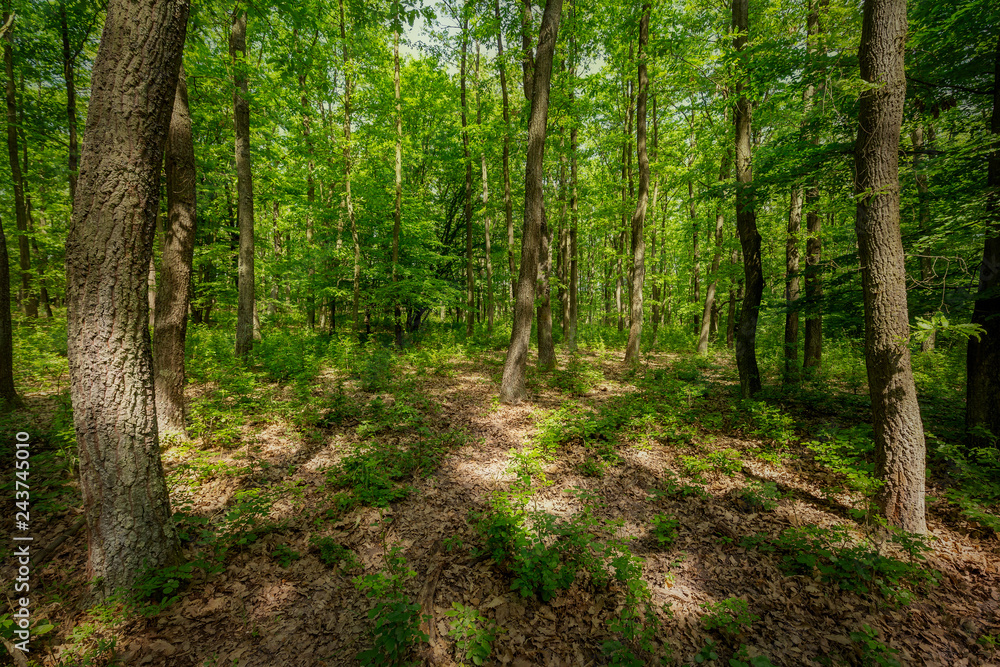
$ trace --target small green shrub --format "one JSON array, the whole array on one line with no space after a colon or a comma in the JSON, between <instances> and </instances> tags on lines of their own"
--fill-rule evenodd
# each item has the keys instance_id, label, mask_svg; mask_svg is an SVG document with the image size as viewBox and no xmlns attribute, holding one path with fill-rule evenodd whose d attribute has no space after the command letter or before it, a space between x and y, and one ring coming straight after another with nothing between
<instances>
[{"instance_id":1,"label":"small green shrub","mask_svg":"<svg viewBox=\"0 0 1000 667\"><path fill-rule=\"evenodd\" d=\"M730 598L720 601L700 605L706 610L706 614L702 616L702 624L706 631L719 630L725 637L734 638L750 628L760 617L750 613L747 602L737 598Z\"/></svg>"},{"instance_id":2,"label":"small green shrub","mask_svg":"<svg viewBox=\"0 0 1000 667\"><path fill-rule=\"evenodd\" d=\"M779 490L776 483L771 481L754 481L738 493L738 502L748 510L755 512L769 512L775 510L783 495Z\"/></svg>"},{"instance_id":3,"label":"small green shrub","mask_svg":"<svg viewBox=\"0 0 1000 667\"><path fill-rule=\"evenodd\" d=\"M284 569L290 566L292 562L300 559L302 555L285 545L280 543L271 553L271 555Z\"/></svg>"},{"instance_id":4,"label":"small green shrub","mask_svg":"<svg viewBox=\"0 0 1000 667\"><path fill-rule=\"evenodd\" d=\"M353 552L335 541L332 537L312 537L309 543L318 549L320 561L327 565L334 567L343 564L341 569L350 570L357 566L357 560Z\"/></svg>"},{"instance_id":5,"label":"small green shrub","mask_svg":"<svg viewBox=\"0 0 1000 667\"><path fill-rule=\"evenodd\" d=\"M653 530L653 534L658 544L662 547L667 547L671 546L676 542L678 535L678 528L680 524L677 519L663 514L658 514L652 518Z\"/></svg>"},{"instance_id":6,"label":"small green shrub","mask_svg":"<svg viewBox=\"0 0 1000 667\"><path fill-rule=\"evenodd\" d=\"M373 647L359 653L357 657L363 666L378 666L409 667L420 663L409 659L416 645L429 639L427 634L420 630L420 605L410 601L405 592L406 581L416 576L416 572L408 567L399 546L395 545L385 555L385 571L356 577L353 581L356 587L368 597L377 600L374 607L367 616L372 623Z\"/></svg>"},{"instance_id":7,"label":"small green shrub","mask_svg":"<svg viewBox=\"0 0 1000 667\"><path fill-rule=\"evenodd\" d=\"M878 631L864 623L860 631L850 632L850 638L858 647L861 658L861 664L865 667L901 667L901 662L894 657L900 651L890 648L878 639Z\"/></svg>"},{"instance_id":8,"label":"small green shrub","mask_svg":"<svg viewBox=\"0 0 1000 667\"><path fill-rule=\"evenodd\" d=\"M452 608L444 614L448 617L454 619L450 624L449 634L456 642L456 652L459 657L466 660L471 660L474 665L483 665L492 652L492 644L496 640L498 629L495 623L487 622L477 609L457 603L452 603Z\"/></svg>"}]
</instances>

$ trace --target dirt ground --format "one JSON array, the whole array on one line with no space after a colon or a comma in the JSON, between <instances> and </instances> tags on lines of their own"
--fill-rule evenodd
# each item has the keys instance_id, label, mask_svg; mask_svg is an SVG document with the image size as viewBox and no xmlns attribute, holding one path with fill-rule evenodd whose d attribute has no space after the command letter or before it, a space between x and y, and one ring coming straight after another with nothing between
<instances>
[{"instance_id":1,"label":"dirt ground","mask_svg":"<svg viewBox=\"0 0 1000 667\"><path fill-rule=\"evenodd\" d=\"M479 540L468 520L469 511L484 509L492 491L507 488L513 478L506 473L511 449L525 446L545 411L559 406L566 396L538 382L530 402L502 407L495 400L502 352L456 361L451 376L418 377L420 391L441 405L435 428L464 428L470 443L447 457L431 476L411 480L416 492L385 510L360 507L329 523L314 520L331 502L324 472L357 437L351 424L324 428L317 438L303 438L288 424L271 421L254 424L259 460L271 466L251 474L210 476L194 490L174 489L173 504L190 498L195 512L211 517L223 512L239 488L284 482L299 490L274 505L270 519L288 521L286 528L229 555L224 572L192 582L178 602L153 618L110 622L82 609L86 547L85 531L74 532L35 575L43 584L41 605L33 616L50 618L58 628L30 657L51 666L73 646L70 629L90 623L95 637L117 638L117 665L267 666L357 665L354 655L371 644L366 614L373 604L352 585L351 576L321 563L309 537L330 536L354 552L367 573L381 567L385 545L399 542L409 565L417 572L410 591L430 615L438 664L457 664L444 613L456 602L474 606L505 630L495 642L491 665L587 666L608 664L600 645L611 636L605 625L621 601L614 587L598 591L578 581L547 604L520 596L490 559L472 554ZM930 504L927 524L936 541L928 563L942 573L940 584L908 606L893 609L882 599L847 593L807 576L783 576L773 555L742 548L731 538L809 524L849 524L844 499L822 493L831 476L805 456L793 456L780 467L747 455L739 475L708 477L708 498L649 500L666 468L679 473L675 448L655 441L650 447L621 446L622 461L600 478L582 476L575 466L585 458L582 445L566 444L544 472L552 484L534 497L535 507L565 517L579 509L579 502L565 490L583 487L603 497L605 517L623 519L620 536L635 536L632 552L645 559L644 574L657 608L670 602L673 618L662 614L663 628L656 641L670 643L677 664L688 664L708 640L718 641L723 658L732 654L723 639L701 627L702 604L739 596L760 619L740 641L778 665L821 665L816 656L839 655L844 664L863 664L860 652L848 634L867 623L906 665L1000 665L1000 651L976 641L1000 630L1000 540L965 523L944 503ZM586 352L583 358L603 372L605 379L579 402L596 407L614 395L635 390L623 373L619 357ZM751 513L740 507L731 491L753 478L776 481L787 494L774 512ZM651 517L665 511L680 520L678 542L664 551L649 534ZM80 515L71 511L49 522L37 542L44 545L67 531ZM284 569L269 554L281 543L303 555ZM756 443L724 432L716 444L745 452ZM168 474L186 456L168 448L163 455ZM710 385L710 392L723 391L735 376L734 372ZM653 367L672 362L664 356L645 359ZM337 378L328 374L318 391L328 391ZM236 463L230 450L213 455Z\"/></svg>"}]
</instances>

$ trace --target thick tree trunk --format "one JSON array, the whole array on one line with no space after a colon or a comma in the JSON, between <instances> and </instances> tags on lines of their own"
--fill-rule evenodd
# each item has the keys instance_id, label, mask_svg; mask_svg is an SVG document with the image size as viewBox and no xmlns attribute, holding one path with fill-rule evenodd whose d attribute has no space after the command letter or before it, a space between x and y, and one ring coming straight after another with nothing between
<instances>
[{"instance_id":1,"label":"thick tree trunk","mask_svg":"<svg viewBox=\"0 0 1000 667\"><path fill-rule=\"evenodd\" d=\"M724 216L721 205L717 205L715 232L715 251L711 271L711 280L706 290L706 296L701 321L698 344L696 350L697 354L707 354L709 338L712 331L712 321L717 308L715 302L718 283L718 275L721 264L723 245ZM731 154L727 151L721 158L720 170L718 180L722 182L729 178Z\"/></svg>"},{"instance_id":2,"label":"thick tree trunk","mask_svg":"<svg viewBox=\"0 0 1000 667\"><path fill-rule=\"evenodd\" d=\"M157 419L160 432L185 436L185 404L184 400L185 368L184 354L193 256L196 228L196 177L194 151L185 72L182 64L179 74L166 148L166 185L168 214L161 260L160 282L154 320L153 357Z\"/></svg>"},{"instance_id":3,"label":"thick tree trunk","mask_svg":"<svg viewBox=\"0 0 1000 667\"><path fill-rule=\"evenodd\" d=\"M979 271L979 288L971 322L983 326L984 332L980 339L970 338L967 349L967 400L966 421L969 445L979 447L998 446L996 438L1000 437L1000 41L998 41L995 57L994 93L991 128L994 143L988 159L986 218L987 223L982 262Z\"/></svg>"},{"instance_id":4,"label":"thick tree trunk","mask_svg":"<svg viewBox=\"0 0 1000 667\"><path fill-rule=\"evenodd\" d=\"M507 253L510 282L509 300L513 306L517 283L515 276L513 211L509 167L510 139L510 127L509 104L507 85L506 69L503 57L502 27L497 33L497 44L498 50L497 65L499 72L502 96L502 110L504 125L502 166L503 172L505 217L507 233ZM499 0L495 0L494 6L497 22L501 23L500 6Z\"/></svg>"},{"instance_id":5,"label":"thick tree trunk","mask_svg":"<svg viewBox=\"0 0 1000 667\"><path fill-rule=\"evenodd\" d=\"M543 216L543 159L553 55L563 0L547 0L543 16L533 79L531 111L529 120L525 180L525 209L522 239L521 263L510 345L506 356L500 391L500 402L509 404L517 403L526 398L526 364L529 345L537 276L538 248Z\"/></svg>"},{"instance_id":6,"label":"thick tree trunk","mask_svg":"<svg viewBox=\"0 0 1000 667\"><path fill-rule=\"evenodd\" d=\"M632 258L630 301L630 325L624 363L631 366L637 366L640 358L640 347L643 316L643 291L645 279L645 242L644 225L649 193L649 163L646 146L646 118L649 81L647 76L646 49L648 38L651 3L647 0L642 4L642 16L640 20L638 51L638 77L636 129L637 156L639 171L639 180L637 204L631 220L631 236Z\"/></svg>"},{"instance_id":7,"label":"thick tree trunk","mask_svg":"<svg viewBox=\"0 0 1000 667\"><path fill-rule=\"evenodd\" d=\"M157 569L180 561L179 543L171 519L168 494L160 460L146 296L147 271L154 241L154 225L159 202L159 177L176 88L189 6L186 0L110 0L100 47L93 66L91 95L74 210L66 247L69 362L74 421L80 461L81 488L88 532L87 580L95 581L98 598L131 585L145 568Z\"/></svg>"},{"instance_id":8,"label":"thick tree trunk","mask_svg":"<svg viewBox=\"0 0 1000 667\"><path fill-rule=\"evenodd\" d=\"M11 312L9 261L5 236L1 220L0 222L0 411L4 411L20 406L21 401L15 390L13 375L13 336Z\"/></svg>"},{"instance_id":9,"label":"thick tree trunk","mask_svg":"<svg viewBox=\"0 0 1000 667\"><path fill-rule=\"evenodd\" d=\"M737 224L743 255L746 292L740 314L735 351L743 398L751 398L761 389L761 379L757 363L755 346L760 304L764 287L761 252L761 237L757 230L754 195L752 189L751 146L751 105L744 93L745 81L741 78L736 85L735 125L736 129L736 176L737 180L736 201ZM733 0L733 28L738 31L734 44L737 53L743 53L747 42L749 0Z\"/></svg>"},{"instance_id":10,"label":"thick tree trunk","mask_svg":"<svg viewBox=\"0 0 1000 667\"><path fill-rule=\"evenodd\" d=\"M230 41L230 54L234 69L234 86L233 97L235 128L235 159L237 175L237 217L239 233L238 278L238 294L235 354L240 358L246 358L252 350L254 337L255 302L254 247L254 212L250 138L250 120L246 49L247 10L238 8L233 14Z\"/></svg>"},{"instance_id":11,"label":"thick tree trunk","mask_svg":"<svg viewBox=\"0 0 1000 667\"><path fill-rule=\"evenodd\" d=\"M63 56L63 70L67 96L67 114L69 139L68 162L68 175L71 204L75 199L79 156L75 80L75 56L70 48L68 21L66 6L66 0L62 0L59 6Z\"/></svg>"},{"instance_id":12,"label":"thick tree trunk","mask_svg":"<svg viewBox=\"0 0 1000 667\"><path fill-rule=\"evenodd\" d=\"M554 343L552 333L551 288L550 278L552 269L552 253L551 242L552 236L547 221L546 209L543 204L541 220L540 241L538 264L537 332L538 342L538 369L543 372L554 370L556 363Z\"/></svg>"},{"instance_id":13,"label":"thick tree trunk","mask_svg":"<svg viewBox=\"0 0 1000 667\"><path fill-rule=\"evenodd\" d=\"M861 93L858 136L855 148L856 229L861 267L865 317L865 352L876 449L876 473L882 484L876 498L889 524L914 533L926 533L924 501L925 483L925 441L910 361L905 262L899 224L898 148L905 96L904 47L907 28L906 0L866 0L859 53L861 79L874 86Z\"/></svg>"},{"instance_id":14,"label":"thick tree trunk","mask_svg":"<svg viewBox=\"0 0 1000 667\"><path fill-rule=\"evenodd\" d=\"M15 203L16 226L18 231L18 240L20 279L19 299L21 308L25 315L32 317L38 317L38 299L32 277L29 240L28 217L25 196L25 186L18 149L18 132L19 122L16 95L16 85L14 77L12 48L13 42L13 26L6 31L4 37L4 59L7 79L6 86L6 111L8 152ZM11 1L6 0L3 15L3 23L7 23L11 12Z\"/></svg>"},{"instance_id":15,"label":"thick tree trunk","mask_svg":"<svg viewBox=\"0 0 1000 667\"><path fill-rule=\"evenodd\" d=\"M798 343L799 315L796 303L799 297L799 233L801 225L803 198L802 188L798 184L792 186L787 230L786 245L785 293L786 311L784 334L784 353L783 380L787 385L796 382L798 378Z\"/></svg>"}]
</instances>

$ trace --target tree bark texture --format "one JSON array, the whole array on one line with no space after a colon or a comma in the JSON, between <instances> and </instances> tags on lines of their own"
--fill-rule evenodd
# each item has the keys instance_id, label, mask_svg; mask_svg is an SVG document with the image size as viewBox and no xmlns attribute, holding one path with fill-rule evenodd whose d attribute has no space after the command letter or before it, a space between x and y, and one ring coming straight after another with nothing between
<instances>
[{"instance_id":1,"label":"tree bark texture","mask_svg":"<svg viewBox=\"0 0 1000 667\"><path fill-rule=\"evenodd\" d=\"M551 231L547 223L546 209L543 204L539 240L538 270L537 327L538 349L538 367L540 371L545 372L553 370L556 364L554 343L552 333L551 284L552 262Z\"/></svg>"},{"instance_id":2,"label":"tree bark texture","mask_svg":"<svg viewBox=\"0 0 1000 667\"><path fill-rule=\"evenodd\" d=\"M396 120L395 177L394 221L392 243L392 281L395 285L399 280L398 269L401 226L402 178L402 126L400 77L399 42L399 32L393 32L394 89ZM394 315L394 335L397 348L402 350L403 342L403 333L401 309L397 292L393 305Z\"/></svg>"},{"instance_id":3,"label":"tree bark texture","mask_svg":"<svg viewBox=\"0 0 1000 667\"><path fill-rule=\"evenodd\" d=\"M474 333L475 317L474 301L475 285L473 258L473 244L472 215L473 211L472 172L472 164L469 143L466 81L468 41L468 18L462 20L460 81L461 111L463 154L465 169L465 191L464 214L466 238L466 335L470 336Z\"/></svg>"},{"instance_id":4,"label":"tree bark texture","mask_svg":"<svg viewBox=\"0 0 1000 667\"><path fill-rule=\"evenodd\" d=\"M786 384L796 382L798 375L798 343L799 315L796 303L799 297L799 234L801 223L803 200L803 189L797 184L792 187L790 198L789 215L787 228L786 245L785 297L786 309L784 336L784 353L783 380Z\"/></svg>"},{"instance_id":5,"label":"tree bark texture","mask_svg":"<svg viewBox=\"0 0 1000 667\"><path fill-rule=\"evenodd\" d=\"M735 125L736 129L736 207L737 225L743 256L746 291L741 309L735 344L735 352L741 387L741 396L749 399L761 389L761 380L756 357L756 336L760 305L764 287L761 251L761 237L757 230L754 195L752 189L751 146L751 105L744 92L745 82L741 78L736 85ZM733 0L733 26L737 32L734 45L737 52L742 54L747 44L749 0Z\"/></svg>"},{"instance_id":6,"label":"tree bark texture","mask_svg":"<svg viewBox=\"0 0 1000 667\"><path fill-rule=\"evenodd\" d=\"M645 279L645 242L644 225L649 194L649 163L646 144L647 102L649 83L647 72L646 51L648 39L651 2L647 1L642 4L642 15L640 21L638 51L638 84L636 110L636 141L639 172L639 182L636 207L631 220L631 233L632 263L630 293L630 325L625 357L625 364L635 366L639 363L640 347L643 318L643 291Z\"/></svg>"},{"instance_id":7,"label":"tree bark texture","mask_svg":"<svg viewBox=\"0 0 1000 667\"><path fill-rule=\"evenodd\" d=\"M158 426L161 433L185 434L185 404L184 400L185 368L184 354L196 225L196 177L191 118L189 109L185 70L181 64L166 147L166 185L168 216L164 235L159 286L154 320L153 355Z\"/></svg>"},{"instance_id":8,"label":"tree bark texture","mask_svg":"<svg viewBox=\"0 0 1000 667\"><path fill-rule=\"evenodd\" d=\"M153 247L155 218L159 203L159 176L174 98L189 9L187 0L111 0L92 76L91 95L75 203L66 249L68 328L68 353L74 421L80 461L81 487L89 544L87 578L99 578L94 592L100 597L132 584L145 567L160 568L180 559L179 543L170 516L169 500L160 459L146 295L148 266Z\"/></svg>"},{"instance_id":9,"label":"tree bark texture","mask_svg":"<svg viewBox=\"0 0 1000 667\"><path fill-rule=\"evenodd\" d=\"M67 114L69 139L68 154L68 176L71 202L75 200L75 196L78 174L79 153L78 140L78 128L76 102L75 71L75 56L70 47L68 20L66 6L66 0L62 0L59 7L60 15L60 25L62 41L64 78L67 96Z\"/></svg>"},{"instance_id":10,"label":"tree bark texture","mask_svg":"<svg viewBox=\"0 0 1000 667\"><path fill-rule=\"evenodd\" d=\"M707 355L709 339L712 329L713 314L716 313L716 294L718 286L718 274L720 269L723 249L723 235L725 218L720 203L716 211L716 221L714 234L715 248L711 271L711 279L706 290L706 296L702 315L696 354ZM720 163L719 182L723 182L729 178L731 155L728 151L722 155Z\"/></svg>"},{"instance_id":11,"label":"tree bark texture","mask_svg":"<svg viewBox=\"0 0 1000 667\"><path fill-rule=\"evenodd\" d=\"M817 370L821 367L823 334L822 329L822 311L821 304L823 289L821 260L822 254L822 219L818 209L819 193L819 180L814 176L805 191L806 224L807 230L805 268L805 297L809 307L809 313L805 319L803 347L803 367ZM810 0L810 7L807 19L807 51L811 60L819 55L820 9L828 4L827 0ZM814 96L818 97L822 105L822 85L818 91L807 88L807 104L811 105ZM820 137L816 129L811 129L811 141L817 147L820 143Z\"/></svg>"},{"instance_id":12,"label":"tree bark texture","mask_svg":"<svg viewBox=\"0 0 1000 667\"><path fill-rule=\"evenodd\" d=\"M967 349L967 401L966 422L970 445L982 447L997 446L1000 435L1000 41L998 41L995 58L994 94L991 127L994 143L989 156L987 181L986 236L979 274L979 288L971 322L983 326L984 334L978 339L970 338ZM992 438L983 431L991 433Z\"/></svg>"},{"instance_id":13,"label":"tree bark texture","mask_svg":"<svg viewBox=\"0 0 1000 667\"><path fill-rule=\"evenodd\" d=\"M11 312L9 260L5 235L0 220L0 410L7 410L18 406L22 403L16 392L13 377L13 334Z\"/></svg>"},{"instance_id":14,"label":"tree bark texture","mask_svg":"<svg viewBox=\"0 0 1000 667\"><path fill-rule=\"evenodd\" d=\"M515 276L513 210L509 166L510 144L510 121L506 69L503 57L503 47L502 30L498 30L497 35L498 54L497 59L502 97L502 110L504 126L502 164L504 188L504 197L505 217L507 233L507 247L508 269L510 277L509 297L511 303L514 303L517 283ZM501 19L499 0L495 0L494 5L496 19L499 23Z\"/></svg>"},{"instance_id":15,"label":"tree bark texture","mask_svg":"<svg viewBox=\"0 0 1000 667\"><path fill-rule=\"evenodd\" d=\"M859 59L861 78L875 87L863 91L860 101L858 138L855 147L856 228L861 266L865 316L865 352L876 449L876 474L882 482L876 500L890 524L914 533L926 533L924 502L925 441L910 362L905 263L899 224L898 148L905 96L904 45L907 29L906 0L865 0Z\"/></svg>"},{"instance_id":16,"label":"tree bark texture","mask_svg":"<svg viewBox=\"0 0 1000 667\"><path fill-rule=\"evenodd\" d=\"M489 198L487 161L484 147L481 153L482 205L484 219L486 291L487 302L486 307L487 333L491 335L493 331L494 315L493 272L491 248L491 231L492 221L488 206ZM477 40L476 45L475 78L477 114L477 126L482 126L482 113L480 95L480 46Z\"/></svg>"},{"instance_id":17,"label":"tree bark texture","mask_svg":"<svg viewBox=\"0 0 1000 667\"><path fill-rule=\"evenodd\" d=\"M531 111L528 128L528 141L525 174L525 208L523 228L521 261L510 344L506 355L500 391L500 402L510 404L517 403L526 398L526 364L529 345L537 275L538 249L543 213L543 161L552 64L562 5L562 0L547 0L543 16L533 77Z\"/></svg>"},{"instance_id":18,"label":"tree bark texture","mask_svg":"<svg viewBox=\"0 0 1000 667\"><path fill-rule=\"evenodd\" d=\"M233 96L235 131L235 160L237 175L237 221L239 232L238 273L238 294L235 354L240 358L246 358L252 350L254 338L255 297L254 272L254 212L250 136L250 118L246 50L247 10L238 8L233 13L230 37L230 54L234 69L234 87Z\"/></svg>"}]
</instances>

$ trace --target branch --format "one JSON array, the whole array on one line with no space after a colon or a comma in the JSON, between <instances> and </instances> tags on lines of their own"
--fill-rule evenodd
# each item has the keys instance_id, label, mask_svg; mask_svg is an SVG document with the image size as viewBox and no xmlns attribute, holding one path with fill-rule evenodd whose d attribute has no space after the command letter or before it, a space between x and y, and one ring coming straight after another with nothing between
<instances>
[{"instance_id":1,"label":"branch","mask_svg":"<svg viewBox=\"0 0 1000 667\"><path fill-rule=\"evenodd\" d=\"M936 83L929 82L907 75L906 76L907 79L914 82L925 86L939 88L945 88L962 91L974 94L983 95L991 95L995 92L993 87L983 90L974 89L954 84Z\"/></svg>"}]
</instances>

